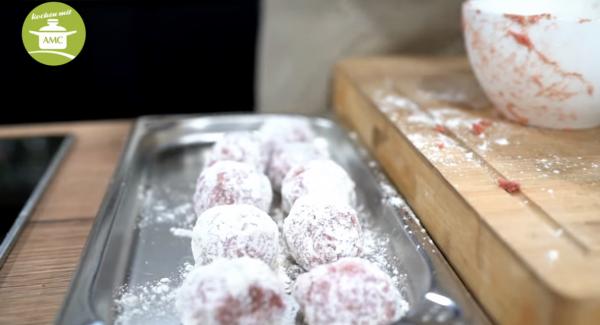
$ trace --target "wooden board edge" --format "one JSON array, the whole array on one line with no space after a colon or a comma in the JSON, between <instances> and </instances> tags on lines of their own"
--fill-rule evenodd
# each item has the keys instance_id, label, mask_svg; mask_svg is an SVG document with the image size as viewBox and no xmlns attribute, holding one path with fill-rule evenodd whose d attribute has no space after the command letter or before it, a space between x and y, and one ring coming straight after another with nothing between
<instances>
[{"instance_id":1,"label":"wooden board edge","mask_svg":"<svg viewBox=\"0 0 600 325\"><path fill-rule=\"evenodd\" d=\"M586 307L578 299L561 296L544 285L527 269L520 263L515 255L510 253L493 231L479 221L479 217L466 201L435 173L439 173L412 145L360 90L345 71L345 66L349 61L343 61L335 66L333 82L333 106L337 115L344 124L356 131L373 156L377 158L390 178L399 188L450 262L475 296L497 322L513 324L585 324L598 317L598 313L593 307L597 305L593 302ZM506 265L506 269L500 270L485 263L482 254L488 254L495 257L495 264ZM448 210L461 211L460 217L447 216ZM446 202L453 207L439 205L439 197L444 197ZM460 234L450 229L462 229ZM433 220L444 216L444 221Z\"/></svg>"}]
</instances>

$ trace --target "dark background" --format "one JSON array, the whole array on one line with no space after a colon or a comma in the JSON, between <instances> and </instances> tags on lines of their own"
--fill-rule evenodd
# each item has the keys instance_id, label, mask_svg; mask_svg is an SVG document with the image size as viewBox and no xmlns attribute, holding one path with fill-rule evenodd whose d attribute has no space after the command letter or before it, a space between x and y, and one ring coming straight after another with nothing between
<instances>
[{"instance_id":1,"label":"dark background","mask_svg":"<svg viewBox=\"0 0 600 325\"><path fill-rule=\"evenodd\" d=\"M64 139L61 137L56 137L16 138L8 138L0 139L0 213L2 217L0 220L0 244L11 228L29 198L59 149Z\"/></svg>"},{"instance_id":2,"label":"dark background","mask_svg":"<svg viewBox=\"0 0 600 325\"><path fill-rule=\"evenodd\" d=\"M24 20L31 10L45 1L10 1L0 23L5 37L1 54L4 67L1 73L0 94L2 98L0 124L31 122L91 119L126 118L149 114L161 114L248 111L254 108L254 68L259 6L258 0L166 0L160 1L128 0L124 1L98 0L61 1L71 6L81 15L86 26L86 42L80 54L66 65L54 67L40 64L26 53L21 40L21 31Z\"/></svg>"}]
</instances>

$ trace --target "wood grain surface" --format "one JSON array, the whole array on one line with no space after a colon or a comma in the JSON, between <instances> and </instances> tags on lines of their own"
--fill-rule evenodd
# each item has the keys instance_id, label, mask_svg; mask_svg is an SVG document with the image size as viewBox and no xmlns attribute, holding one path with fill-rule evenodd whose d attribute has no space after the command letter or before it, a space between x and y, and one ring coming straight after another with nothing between
<instances>
[{"instance_id":1,"label":"wood grain surface","mask_svg":"<svg viewBox=\"0 0 600 325\"><path fill-rule=\"evenodd\" d=\"M0 324L49 324L53 322L66 294L96 214L115 168L132 124L128 121L91 122L14 126L0 126L0 137L27 136L39 134L53 134L70 133L75 137L73 145L35 210L0 271Z\"/></svg>"},{"instance_id":2,"label":"wood grain surface","mask_svg":"<svg viewBox=\"0 0 600 325\"><path fill-rule=\"evenodd\" d=\"M548 130L524 126L509 122L497 114L479 89L465 58L436 59L430 58L365 58L342 61L335 69L334 104L338 116L356 131L406 198L453 266L474 294L496 321L507 324L597 324L600 314L600 128L577 131ZM508 193L497 185L500 178L517 181L521 184L521 192Z\"/></svg>"}]
</instances>

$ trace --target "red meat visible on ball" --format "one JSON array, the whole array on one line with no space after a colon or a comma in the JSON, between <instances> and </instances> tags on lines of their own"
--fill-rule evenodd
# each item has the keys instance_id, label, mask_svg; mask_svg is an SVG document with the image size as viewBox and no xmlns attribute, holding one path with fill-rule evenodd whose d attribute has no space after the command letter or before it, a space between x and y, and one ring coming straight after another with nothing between
<instances>
[{"instance_id":1,"label":"red meat visible on ball","mask_svg":"<svg viewBox=\"0 0 600 325\"><path fill-rule=\"evenodd\" d=\"M304 314L305 321L310 325L333 324L389 324L397 320L405 314L408 305L389 276L369 261L358 258L345 258L333 263L319 266L306 273L299 276L294 286L294 295L299 303Z\"/></svg>"},{"instance_id":2,"label":"red meat visible on ball","mask_svg":"<svg viewBox=\"0 0 600 325\"><path fill-rule=\"evenodd\" d=\"M247 204L252 205L268 213L272 199L272 191L268 178L249 164L232 161L218 161L211 166L204 169L201 173L197 181L196 190L194 196L194 208L197 215L212 207L220 205L239 204Z\"/></svg>"}]
</instances>

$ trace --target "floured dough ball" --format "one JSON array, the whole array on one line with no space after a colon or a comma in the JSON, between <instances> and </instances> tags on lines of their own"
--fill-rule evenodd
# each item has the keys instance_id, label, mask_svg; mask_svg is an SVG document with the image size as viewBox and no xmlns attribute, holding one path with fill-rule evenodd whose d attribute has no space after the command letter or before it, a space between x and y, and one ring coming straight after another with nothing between
<instances>
[{"instance_id":1,"label":"floured dough ball","mask_svg":"<svg viewBox=\"0 0 600 325\"><path fill-rule=\"evenodd\" d=\"M295 142L274 148L267 170L267 174L275 191L280 191L282 180L292 167L305 163L311 160L329 158L329 155L325 148L319 147L311 142Z\"/></svg>"},{"instance_id":2,"label":"floured dough ball","mask_svg":"<svg viewBox=\"0 0 600 325\"><path fill-rule=\"evenodd\" d=\"M310 325L333 324L390 324L402 317L407 311L408 305L405 301L389 276L369 261L359 258L343 258L336 262L316 267L310 271L299 276L294 286L294 296L300 305L303 312L306 323Z\"/></svg>"},{"instance_id":3,"label":"floured dough ball","mask_svg":"<svg viewBox=\"0 0 600 325\"><path fill-rule=\"evenodd\" d=\"M259 131L264 146L263 150L270 154L272 153L275 148L291 142L310 142L315 138L315 134L308 120L303 118L295 117L277 117L273 118L270 118L265 121Z\"/></svg>"},{"instance_id":4,"label":"floured dough ball","mask_svg":"<svg viewBox=\"0 0 600 325\"><path fill-rule=\"evenodd\" d=\"M197 267L190 272L177 292L176 307L179 313L181 322L185 325L226 324L281 324L285 316L288 306L283 287L274 272L261 260L244 257L233 259L219 259L207 265Z\"/></svg>"},{"instance_id":5,"label":"floured dough ball","mask_svg":"<svg viewBox=\"0 0 600 325\"><path fill-rule=\"evenodd\" d=\"M264 172L268 161L268 153L263 151L261 138L255 132L245 132L240 131L226 134L213 145L206 158L205 168L206 167L213 165L216 161L229 160L248 163L256 168L259 172Z\"/></svg>"},{"instance_id":6,"label":"floured dough ball","mask_svg":"<svg viewBox=\"0 0 600 325\"><path fill-rule=\"evenodd\" d=\"M363 240L361 227L355 210L347 204L338 202L326 202L320 197L310 195L299 198L293 206L288 216L284 221L283 234L291 255L299 265L308 270L315 266L332 262L344 257L358 256L362 251Z\"/></svg>"},{"instance_id":7,"label":"floured dough ball","mask_svg":"<svg viewBox=\"0 0 600 325\"><path fill-rule=\"evenodd\" d=\"M318 160L314 160L292 167L285 176L281 186L282 204L284 211L289 211L296 200L300 197L308 194L317 195L332 201L340 201L355 207L356 203L355 184L343 168L331 160L323 159Z\"/></svg>"},{"instance_id":8,"label":"floured dough ball","mask_svg":"<svg viewBox=\"0 0 600 325\"><path fill-rule=\"evenodd\" d=\"M279 250L279 231L275 222L263 211L253 206L242 204L233 204L213 207L203 212L198 218L194 227L191 245L196 265L207 264L218 258L252 257L260 259L272 267L276 267Z\"/></svg>"},{"instance_id":9,"label":"floured dough ball","mask_svg":"<svg viewBox=\"0 0 600 325\"><path fill-rule=\"evenodd\" d=\"M247 204L252 205L268 213L272 199L272 190L268 178L249 164L232 161L218 161L211 166L204 169L201 173L197 181L196 190L193 198L195 211L198 216L202 214L207 209L215 206L235 204Z\"/></svg>"}]
</instances>

